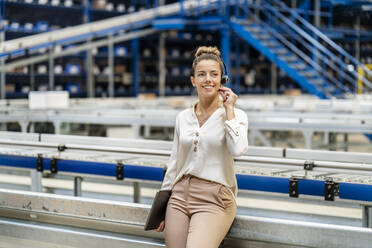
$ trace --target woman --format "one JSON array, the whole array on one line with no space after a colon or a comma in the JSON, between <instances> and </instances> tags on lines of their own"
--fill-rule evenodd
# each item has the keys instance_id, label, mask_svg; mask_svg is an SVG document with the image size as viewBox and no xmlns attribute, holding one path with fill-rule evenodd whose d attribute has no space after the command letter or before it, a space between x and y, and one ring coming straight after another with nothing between
<instances>
[{"instance_id":1,"label":"woman","mask_svg":"<svg viewBox=\"0 0 372 248\"><path fill-rule=\"evenodd\" d=\"M218 49L214 47L199 47L196 52L192 67L191 83L197 89L198 101L192 107L179 113L176 119L174 141L169 164L162 186L162 190L173 190L168 203L165 220L159 226L157 231L162 232L165 228L165 238L166 246L170 248L178 248L182 247L193 248L217 248L227 233L236 215L236 205L235 198L237 194L237 185L234 170L234 164L233 157L246 153L248 146L247 132L248 122L246 114L241 110L234 108L237 97L232 90L221 85L225 67ZM218 95L221 94L221 101Z\"/></svg>"}]
</instances>

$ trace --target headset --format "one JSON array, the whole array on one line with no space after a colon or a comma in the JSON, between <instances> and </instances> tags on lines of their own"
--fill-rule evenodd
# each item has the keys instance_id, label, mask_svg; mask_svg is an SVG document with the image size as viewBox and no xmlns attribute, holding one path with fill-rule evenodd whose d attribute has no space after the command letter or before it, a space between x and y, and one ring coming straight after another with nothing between
<instances>
[{"instance_id":1,"label":"headset","mask_svg":"<svg viewBox=\"0 0 372 248\"><path fill-rule=\"evenodd\" d=\"M221 57L221 59L223 66L224 69L223 74L221 78L221 84L227 84L229 80L227 69L226 65L222 59Z\"/></svg>"}]
</instances>

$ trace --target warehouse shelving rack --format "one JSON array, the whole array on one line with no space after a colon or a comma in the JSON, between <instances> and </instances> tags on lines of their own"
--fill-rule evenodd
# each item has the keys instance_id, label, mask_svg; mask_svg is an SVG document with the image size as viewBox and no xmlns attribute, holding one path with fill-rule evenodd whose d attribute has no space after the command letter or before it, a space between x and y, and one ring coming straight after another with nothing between
<instances>
[{"instance_id":1,"label":"warehouse shelving rack","mask_svg":"<svg viewBox=\"0 0 372 248\"><path fill-rule=\"evenodd\" d=\"M288 31L292 27L282 15L290 15L291 18L303 23L293 29L304 28L299 33L301 37L308 28L317 35L314 44L320 43L318 30L301 17L314 14L317 23L328 19L328 27L333 27L332 20L334 13L332 6L328 4L326 8L329 12L323 12L324 6L314 7L304 1L295 9L290 9L280 1L260 1L260 3L270 2L276 9L270 9L267 4L259 5L254 1L217 1L213 7L207 10L198 7L191 12L184 16L183 7L185 2L181 1L180 11L162 18L156 17L150 25L154 30L144 38L133 37L122 43L114 42L119 46L109 45L110 35L106 35L107 41L105 45L106 49L98 49L96 56L93 49L78 50L77 54L72 53L62 59L72 61L67 64L80 72L74 75L61 74L56 76L51 69L43 75L33 74L32 62L28 69L30 82L25 84L25 93L36 84L42 84L41 89L55 89L59 84L59 89L69 89L73 96L123 96L136 95L140 93L154 93L160 95L191 94L188 71L191 63L190 51L199 45L205 44L209 45L214 44L221 48L223 57L229 68L229 73L233 81L230 86L240 93L281 93L288 89L301 87L322 98L327 98L344 94L342 89L344 85L337 85L338 81L342 82L347 77L352 85L346 92L355 93L356 75L344 76L352 73L343 70L339 79L333 79L329 82L323 81L324 76L330 77L327 73L328 66L324 63L317 69L320 74L318 79L319 83L297 75L298 70L289 70L290 61L285 61L286 65L268 55L269 47L259 48L249 41L243 31L245 25L238 17L247 17L247 13L241 14L248 10L258 14L258 19L269 25L274 23L273 21L286 23L290 26L272 25L273 32L280 32L287 29L287 34L283 37L288 38L293 30ZM120 14L114 11L94 10L90 1L83 1L73 11L82 11L83 22L96 21L107 16ZM15 81L24 81L26 77L21 71L11 75L2 73L3 88L8 76ZM49 59L45 60L44 67L53 68L58 61L53 51L49 47ZM342 53L341 63L333 68L333 72L348 65L345 61L354 59ZM22 83L16 82L15 93L6 97L27 96L21 93ZM140 8L156 7L160 3L144 1ZM63 46L78 46L83 43L66 40ZM22 52L13 51L10 60L18 56L22 56ZM94 61L100 67L98 75L94 75ZM125 50L125 56L115 53L117 47ZM3 15L5 3L17 5L8 1L1 1ZM263 17L264 10L271 13L272 17ZM265 43L265 39L259 39L255 42L261 45ZM96 42L93 34L86 42ZM197 35L202 35L202 39L195 42ZM323 51L321 46L317 45L313 48ZM314 73L313 69L309 68L305 73ZM368 81L361 79L365 85L370 86ZM331 42L332 46L326 49L333 49L337 46ZM355 66L362 67L363 65L356 61ZM56 8L46 4L43 8ZM100 73L108 67L108 73ZM112 36L120 34L117 29ZM233 30L241 37L236 37L232 31ZM313 52L310 56L316 56L318 52ZM177 51L176 56L172 56L173 51ZM242 57L242 51L248 55ZM129 28L133 30L144 27ZM4 88L1 94L5 97ZM135 6L133 0L130 6ZM217 4L222 7L216 9ZM320 18L316 19L316 12ZM59 48L55 44L53 49ZM116 75L115 70L121 72ZM42 46L37 49L46 49ZM207 37L212 37L208 42ZM25 55L30 55L28 50ZM8 71L10 66L5 66ZM71 82L67 86L66 81ZM192 40L193 44L187 41ZM316 67L316 63L311 66Z\"/></svg>"}]
</instances>

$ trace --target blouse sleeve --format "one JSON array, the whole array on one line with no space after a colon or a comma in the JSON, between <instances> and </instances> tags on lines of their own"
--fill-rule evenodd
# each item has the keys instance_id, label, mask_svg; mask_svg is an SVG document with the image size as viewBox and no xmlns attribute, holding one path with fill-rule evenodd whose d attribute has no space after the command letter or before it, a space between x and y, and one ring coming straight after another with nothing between
<instances>
[{"instance_id":1,"label":"blouse sleeve","mask_svg":"<svg viewBox=\"0 0 372 248\"><path fill-rule=\"evenodd\" d=\"M176 122L174 133L174 138L172 147L171 154L167 167L167 169L162 185L161 190L171 190L173 186L175 178L176 178L177 174L177 164L176 166L177 161L177 157L179 141L179 128L178 117L177 115Z\"/></svg>"},{"instance_id":2,"label":"blouse sleeve","mask_svg":"<svg viewBox=\"0 0 372 248\"><path fill-rule=\"evenodd\" d=\"M248 118L245 112L239 110L235 110L235 118L230 120L226 120L225 122L226 138L227 146L229 150L233 157L241 156L247 152L248 148Z\"/></svg>"}]
</instances>

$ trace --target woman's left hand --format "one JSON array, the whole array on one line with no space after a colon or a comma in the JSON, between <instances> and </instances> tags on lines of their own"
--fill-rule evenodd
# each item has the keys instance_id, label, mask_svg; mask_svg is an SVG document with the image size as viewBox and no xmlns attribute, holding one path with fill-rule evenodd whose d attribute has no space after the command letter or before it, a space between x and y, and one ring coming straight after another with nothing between
<instances>
[{"instance_id":1,"label":"woman's left hand","mask_svg":"<svg viewBox=\"0 0 372 248\"><path fill-rule=\"evenodd\" d=\"M223 100L223 106L226 108L233 108L238 97L231 89L223 86L222 85L219 91L222 96Z\"/></svg>"}]
</instances>

